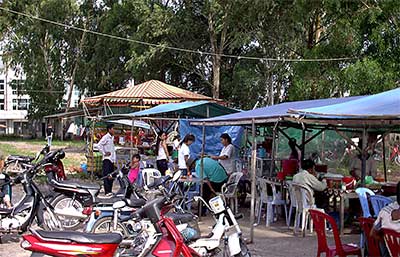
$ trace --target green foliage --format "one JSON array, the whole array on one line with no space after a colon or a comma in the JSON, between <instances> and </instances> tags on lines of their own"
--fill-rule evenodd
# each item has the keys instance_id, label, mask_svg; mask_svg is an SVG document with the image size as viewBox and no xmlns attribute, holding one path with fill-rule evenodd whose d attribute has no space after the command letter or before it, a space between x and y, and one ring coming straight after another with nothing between
<instances>
[{"instance_id":1,"label":"green foliage","mask_svg":"<svg viewBox=\"0 0 400 257\"><path fill-rule=\"evenodd\" d=\"M215 93L216 80L220 80L221 88L219 96L239 108L252 108L257 101L262 105L274 104L286 100L296 100L376 93L395 87L400 75L399 19L400 15L400 1L386 1L298 0L294 1L280 0L271 1L181 0L136 0L102 1L46 0L4 1L4 7L56 21L136 41L142 41L163 46L191 49L196 53L172 50L90 34L83 35L81 31L61 27L1 11L0 20L0 34L6 41L3 58L9 61L13 67L21 67L27 78L23 86L32 97L31 117L39 117L54 112L62 107L62 95L70 82L88 95L95 95L124 87L125 83L132 78L138 83L151 79L158 79L190 90L209 95ZM198 52L244 56L298 59L351 58L341 61L313 62L282 62L210 56ZM220 70L219 76L214 76L218 66ZM72 73L76 66L76 74Z\"/></svg>"}]
</instances>

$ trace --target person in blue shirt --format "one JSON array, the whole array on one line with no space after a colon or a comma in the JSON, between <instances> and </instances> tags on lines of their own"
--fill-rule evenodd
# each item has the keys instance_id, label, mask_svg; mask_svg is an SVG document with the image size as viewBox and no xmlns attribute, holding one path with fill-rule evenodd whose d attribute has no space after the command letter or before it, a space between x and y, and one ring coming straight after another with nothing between
<instances>
[{"instance_id":1,"label":"person in blue shirt","mask_svg":"<svg viewBox=\"0 0 400 257\"><path fill-rule=\"evenodd\" d=\"M203 163L204 167L203 176L205 184L203 190L203 196L204 200L208 201L212 196L217 194L217 192L221 192L221 189L224 183L226 183L228 176L224 168L219 162L212 159L208 157L203 157ZM188 164L191 170L194 169L197 177L201 179L201 159L196 160L194 159L189 159Z\"/></svg>"}]
</instances>

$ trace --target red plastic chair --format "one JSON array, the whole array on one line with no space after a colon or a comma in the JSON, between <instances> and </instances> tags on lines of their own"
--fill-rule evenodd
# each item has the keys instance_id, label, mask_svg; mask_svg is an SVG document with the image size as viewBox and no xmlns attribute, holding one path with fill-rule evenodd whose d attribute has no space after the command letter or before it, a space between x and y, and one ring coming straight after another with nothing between
<instances>
[{"instance_id":1,"label":"red plastic chair","mask_svg":"<svg viewBox=\"0 0 400 257\"><path fill-rule=\"evenodd\" d=\"M382 230L384 234L384 238L389 251L392 257L399 257L400 255L400 233L390 229L382 228Z\"/></svg>"},{"instance_id":2,"label":"red plastic chair","mask_svg":"<svg viewBox=\"0 0 400 257\"><path fill-rule=\"evenodd\" d=\"M366 240L367 244L368 256L381 256L381 254L379 248L379 242L370 236L370 233L373 227L374 221L376 221L372 218L370 218L360 217L359 219L361 228L365 235Z\"/></svg>"},{"instance_id":3,"label":"red plastic chair","mask_svg":"<svg viewBox=\"0 0 400 257\"><path fill-rule=\"evenodd\" d=\"M318 248L317 257L320 257L322 253L326 253L326 257L331 257L338 256L342 257L352 255L356 255L361 257L361 249L356 246L346 244L342 244L339 234L337 226L334 219L330 216L320 211L311 209L309 211L312 219L314 223L316 233L317 233L318 244ZM325 221L331 224L332 229L334 237L335 246L328 246L326 235Z\"/></svg>"}]
</instances>

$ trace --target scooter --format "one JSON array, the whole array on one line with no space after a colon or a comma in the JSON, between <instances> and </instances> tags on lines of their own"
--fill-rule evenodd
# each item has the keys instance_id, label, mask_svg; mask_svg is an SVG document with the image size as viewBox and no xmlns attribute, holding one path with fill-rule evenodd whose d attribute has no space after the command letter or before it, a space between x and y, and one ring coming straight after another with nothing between
<instances>
[{"instance_id":1,"label":"scooter","mask_svg":"<svg viewBox=\"0 0 400 257\"><path fill-rule=\"evenodd\" d=\"M43 256L47 255L59 257L70 257L77 256L94 257L100 254L104 257L119 256L164 257L176 257L180 256L187 257L199 257L199 255L185 244L183 238L172 220L164 215L172 208L172 198L166 197L161 197L151 201L131 215L131 218L135 220L149 220L148 227L156 232L151 234L145 242L142 242L144 245L141 251L138 255L133 255L123 250L119 251L117 247L121 243L122 237L118 233L98 234L93 234L81 232L69 232L39 231L31 230L33 234L24 235L21 244L22 248L33 252L32 256Z\"/></svg>"},{"instance_id":2,"label":"scooter","mask_svg":"<svg viewBox=\"0 0 400 257\"><path fill-rule=\"evenodd\" d=\"M120 185L119 191L114 195L110 197L102 197L98 196L101 186L98 184L85 184L80 182L62 181L58 181L52 177L51 173L48 173L48 180L54 191L57 193L51 202L54 207L56 214L59 216L63 223L64 228L72 230L82 225L82 222L90 218L88 223L90 227L98 217L99 218L98 212L93 211L95 206L100 207L104 207L110 211L113 203L125 198L134 198L138 200L134 202L136 208L143 206L146 202L144 198L136 192L126 176L129 165L129 163L124 165L120 171L115 171L108 176L116 176L116 177Z\"/></svg>"},{"instance_id":3,"label":"scooter","mask_svg":"<svg viewBox=\"0 0 400 257\"><path fill-rule=\"evenodd\" d=\"M5 183L11 185L22 184L25 194L23 198L12 208L0 208L0 234L11 233L24 233L36 218L38 225L50 230L58 229L58 230L62 229L62 225L54 213L53 208L47 201L33 180L37 171L43 163L42 161L34 166L29 166L24 172L19 174L16 178Z\"/></svg>"},{"instance_id":4,"label":"scooter","mask_svg":"<svg viewBox=\"0 0 400 257\"><path fill-rule=\"evenodd\" d=\"M18 155L9 155L5 161L4 170L4 172L8 174L11 173L19 173L24 170L23 169L23 165L26 164L30 164L39 160L40 156L45 156L49 151L50 153L50 147L46 144L43 149L36 154L35 157Z\"/></svg>"}]
</instances>

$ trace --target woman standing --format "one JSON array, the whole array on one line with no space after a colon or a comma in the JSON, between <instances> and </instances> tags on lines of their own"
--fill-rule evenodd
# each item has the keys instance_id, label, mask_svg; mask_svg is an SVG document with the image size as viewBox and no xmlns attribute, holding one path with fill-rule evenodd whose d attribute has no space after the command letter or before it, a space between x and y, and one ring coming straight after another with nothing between
<instances>
[{"instance_id":1,"label":"woman standing","mask_svg":"<svg viewBox=\"0 0 400 257\"><path fill-rule=\"evenodd\" d=\"M164 177L165 175L165 173L168 168L168 166L169 154L166 142L167 136L167 134L166 133L161 131L157 139L156 150L157 154L156 165L157 163L157 168L161 173Z\"/></svg>"},{"instance_id":2,"label":"woman standing","mask_svg":"<svg viewBox=\"0 0 400 257\"><path fill-rule=\"evenodd\" d=\"M182 172L182 175L186 175L190 176L190 169L188 165L187 164L188 159L189 161L190 155L190 151L189 147L195 140L195 136L191 134L187 134L184 138L182 142L181 141L180 146L178 154L178 164L179 170L183 171Z\"/></svg>"},{"instance_id":3,"label":"woman standing","mask_svg":"<svg viewBox=\"0 0 400 257\"><path fill-rule=\"evenodd\" d=\"M224 168L228 175L232 174L235 170L234 159L235 154L234 153L234 146L233 146L231 137L226 133L224 133L220 136L223 147L219 156L212 156L211 158L215 160L218 160L219 162Z\"/></svg>"}]
</instances>

